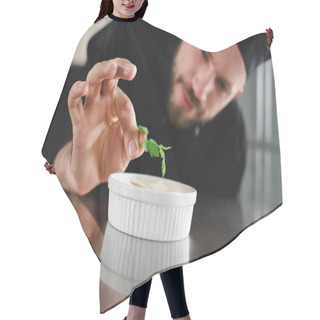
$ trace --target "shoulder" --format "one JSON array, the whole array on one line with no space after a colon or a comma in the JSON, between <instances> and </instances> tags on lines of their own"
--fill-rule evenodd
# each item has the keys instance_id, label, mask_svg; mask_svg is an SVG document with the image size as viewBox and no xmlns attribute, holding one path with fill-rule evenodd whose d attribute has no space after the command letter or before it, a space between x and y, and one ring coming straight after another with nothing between
<instances>
[{"instance_id":1,"label":"shoulder","mask_svg":"<svg viewBox=\"0 0 320 320\"><path fill-rule=\"evenodd\" d=\"M74 57L72 61L72 64L78 66L83 66L86 64L88 57L88 55L87 55L89 43L92 44L92 40L95 39L94 43L98 43L102 40L104 32L103 32L106 28L111 26L113 20L107 16L95 23L90 27L88 29L85 33L80 40L75 53Z\"/></svg>"}]
</instances>

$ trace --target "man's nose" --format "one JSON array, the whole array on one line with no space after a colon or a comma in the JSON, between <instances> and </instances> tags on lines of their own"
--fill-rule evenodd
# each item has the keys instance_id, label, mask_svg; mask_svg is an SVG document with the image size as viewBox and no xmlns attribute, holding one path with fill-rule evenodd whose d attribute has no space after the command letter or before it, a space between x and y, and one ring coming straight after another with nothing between
<instances>
[{"instance_id":1,"label":"man's nose","mask_svg":"<svg viewBox=\"0 0 320 320\"><path fill-rule=\"evenodd\" d=\"M213 90L214 84L214 72L213 67L208 67L208 66L205 68L198 68L197 72L194 75L192 81L192 86L195 96L202 102L206 102L209 93Z\"/></svg>"}]
</instances>

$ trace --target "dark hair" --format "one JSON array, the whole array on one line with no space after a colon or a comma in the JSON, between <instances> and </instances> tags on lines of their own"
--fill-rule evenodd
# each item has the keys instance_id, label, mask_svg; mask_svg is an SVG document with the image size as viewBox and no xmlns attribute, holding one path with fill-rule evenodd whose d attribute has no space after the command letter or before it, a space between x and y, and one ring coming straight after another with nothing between
<instances>
[{"instance_id":1,"label":"dark hair","mask_svg":"<svg viewBox=\"0 0 320 320\"><path fill-rule=\"evenodd\" d=\"M101 0L100 9L100 10L99 14L97 18L94 22L95 23L101 19L108 14L113 12L113 4L112 0ZM141 18L143 18L144 15L147 7L148 5L148 0L144 0L144 1L141 7L135 14L135 16L137 16Z\"/></svg>"}]
</instances>

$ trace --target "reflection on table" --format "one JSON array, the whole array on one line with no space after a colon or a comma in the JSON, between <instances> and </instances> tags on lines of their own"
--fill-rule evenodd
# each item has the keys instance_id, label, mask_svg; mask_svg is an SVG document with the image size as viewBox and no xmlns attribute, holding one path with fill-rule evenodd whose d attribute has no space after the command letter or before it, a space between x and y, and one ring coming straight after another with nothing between
<instances>
[{"instance_id":1,"label":"reflection on table","mask_svg":"<svg viewBox=\"0 0 320 320\"><path fill-rule=\"evenodd\" d=\"M217 251L224 247L239 235L248 225L245 224L242 213L242 206L240 201L235 199L224 199L204 197L199 195L195 208L190 233L188 237L180 241L162 242L146 240L134 237L123 233L115 229L108 223L105 233L102 248L100 255L101 263L100 286L100 300L101 312L105 312L129 297L133 289L139 286L150 279L153 275L184 264L192 262ZM246 209L249 206L255 207L254 203L250 204L246 203ZM270 211L275 210L274 206Z\"/></svg>"}]
</instances>

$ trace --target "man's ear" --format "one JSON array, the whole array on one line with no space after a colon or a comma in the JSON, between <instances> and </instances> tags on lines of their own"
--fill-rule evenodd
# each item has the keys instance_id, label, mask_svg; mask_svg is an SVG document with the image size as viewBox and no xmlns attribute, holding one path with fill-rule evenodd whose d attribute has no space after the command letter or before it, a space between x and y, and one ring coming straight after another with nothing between
<instances>
[{"instance_id":1,"label":"man's ear","mask_svg":"<svg viewBox=\"0 0 320 320\"><path fill-rule=\"evenodd\" d=\"M239 89L238 91L234 96L232 100L234 100L241 95L242 95L243 91L243 89Z\"/></svg>"}]
</instances>

